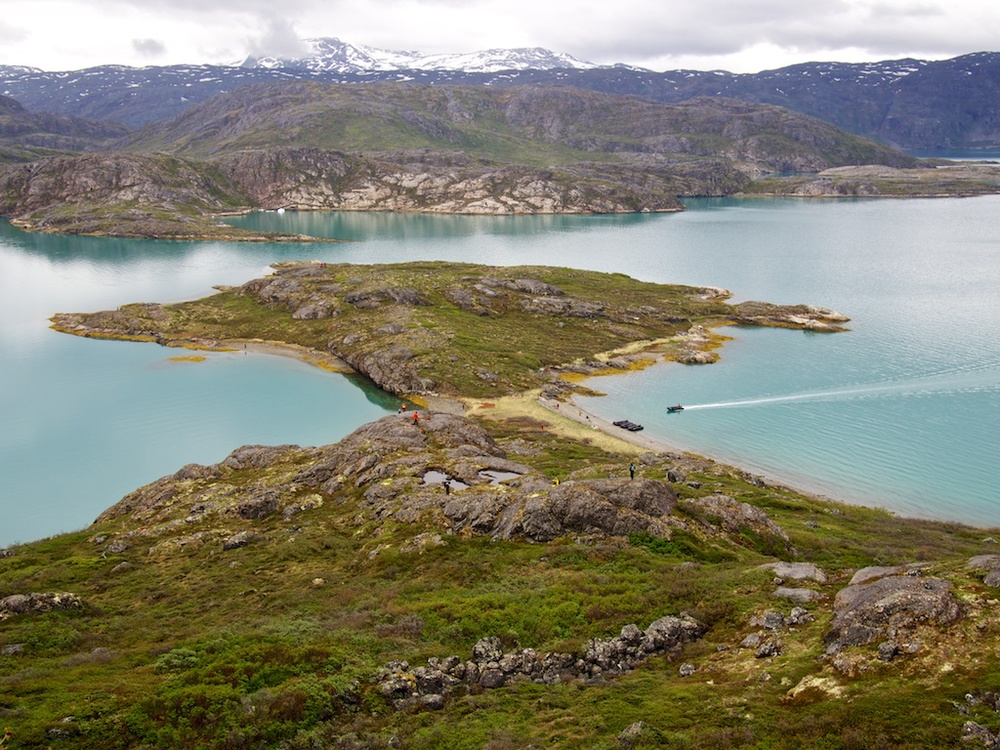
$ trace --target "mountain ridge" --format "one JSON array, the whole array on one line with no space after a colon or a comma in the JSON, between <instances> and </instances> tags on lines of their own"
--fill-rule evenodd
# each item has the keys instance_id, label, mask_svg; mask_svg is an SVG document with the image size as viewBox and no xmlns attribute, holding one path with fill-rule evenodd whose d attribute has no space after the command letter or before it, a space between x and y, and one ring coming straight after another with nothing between
<instances>
[{"instance_id":1,"label":"mountain ridge","mask_svg":"<svg viewBox=\"0 0 1000 750\"><path fill-rule=\"evenodd\" d=\"M854 133L906 149L993 148L1000 146L1000 53L983 51L941 61L893 60L870 63L806 63L753 74L685 70L656 72L622 66L576 69L563 68L514 70L487 73L450 70L403 70L344 72L320 71L302 68L189 65L137 68L106 66L77 71L51 73L15 66L0 66L0 93L16 98L31 111L45 111L120 122L134 129L178 114L191 105L250 83L302 80L333 83L358 83L385 80L418 82L430 85L462 84L498 87L546 84L633 95L668 103L705 95L784 106L825 120Z\"/></svg>"}]
</instances>

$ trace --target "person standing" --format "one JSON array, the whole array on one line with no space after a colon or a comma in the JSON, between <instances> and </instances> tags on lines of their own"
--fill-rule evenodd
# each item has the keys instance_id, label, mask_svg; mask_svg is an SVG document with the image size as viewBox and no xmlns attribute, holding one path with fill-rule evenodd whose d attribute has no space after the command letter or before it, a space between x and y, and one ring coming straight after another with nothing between
<instances>
[{"instance_id":1,"label":"person standing","mask_svg":"<svg viewBox=\"0 0 1000 750\"><path fill-rule=\"evenodd\" d=\"M635 472L636 468L635 464L634 463L630 463L629 467L630 479L634 479Z\"/></svg>"}]
</instances>

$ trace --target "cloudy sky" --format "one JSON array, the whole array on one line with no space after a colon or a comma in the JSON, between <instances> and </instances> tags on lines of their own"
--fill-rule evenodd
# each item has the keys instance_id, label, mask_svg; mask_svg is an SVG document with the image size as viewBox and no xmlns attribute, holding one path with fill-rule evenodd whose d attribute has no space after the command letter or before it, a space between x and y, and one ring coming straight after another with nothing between
<instances>
[{"instance_id":1,"label":"cloudy sky","mask_svg":"<svg viewBox=\"0 0 1000 750\"><path fill-rule=\"evenodd\" d=\"M902 58L943 59L970 52L1000 49L1000 3L992 0L502 0L157 0L2 0L0 19L0 64L32 66L56 72L112 63L138 66L183 63L233 63L252 53L293 56L300 51L300 38L330 37L387 49L432 53L476 51L496 47L543 47L600 64L622 62L659 70L686 68L753 72L805 61L828 60L856 62Z\"/></svg>"}]
</instances>

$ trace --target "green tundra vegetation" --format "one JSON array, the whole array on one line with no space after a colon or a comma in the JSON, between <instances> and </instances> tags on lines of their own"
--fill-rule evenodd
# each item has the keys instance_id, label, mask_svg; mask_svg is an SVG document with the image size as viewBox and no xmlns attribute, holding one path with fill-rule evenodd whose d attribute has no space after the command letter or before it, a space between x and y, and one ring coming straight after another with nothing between
<instances>
[{"instance_id":1,"label":"green tundra vegetation","mask_svg":"<svg viewBox=\"0 0 1000 750\"><path fill-rule=\"evenodd\" d=\"M406 523L366 516L360 488L294 516L226 520L226 533L253 530L256 543L224 552L215 535L200 537L181 509L172 528L145 538L121 518L102 521L85 530L13 547L0 560L0 592L73 592L81 605L38 614L19 614L0 620L0 721L10 728L9 748L412 748L615 747L902 748L955 747L966 716L957 709L967 695L997 683L999 625L990 591L964 568L967 557L991 548L982 530L944 523L895 518L886 512L831 503L760 483L732 468L698 460L677 488L681 515L696 518L687 501L722 492L763 510L790 538L786 547L747 532L722 541L693 530L666 540L638 534L620 538L570 535L542 543L443 533L437 545L415 546L414 540L442 529L429 518ZM632 672L605 680L547 685L527 681L494 690L473 689L449 696L441 710L393 707L372 685L372 675L387 661L406 660L413 665L454 654L467 659L477 639L496 635L507 648L580 652L590 638L614 635L626 624L686 612L708 626L708 634L676 655L651 657ZM841 674L824 657L823 635L830 627L830 601L858 567L930 561L930 571L953 582L969 610L959 625L924 630L920 652L886 663L871 656L872 647L851 649L864 662L853 674ZM535 419L507 418L482 421L501 446L519 447L519 459L557 477L622 475L629 456L561 438ZM809 561L828 571L830 581L812 585L822 598L808 606L814 620L784 633L781 654L763 660L739 645L753 616L784 606L773 598L773 573L757 566L781 559ZM226 478L234 485L252 482L261 469L248 466ZM640 462L637 478L663 476L660 461ZM982 722L999 723L982 705L968 710ZM679 676L681 661L698 665L694 675ZM643 727L631 740L619 736L638 721ZM108 536L131 541L114 547L103 543Z\"/></svg>"},{"instance_id":2,"label":"green tundra vegetation","mask_svg":"<svg viewBox=\"0 0 1000 750\"><path fill-rule=\"evenodd\" d=\"M996 732L1000 721L989 699L1000 678L1000 630L995 585L968 561L996 550L992 532L952 523L898 518L887 512L812 497L709 460L556 429L565 415L528 410L527 388L542 388L554 400L578 387L564 376L683 354L678 335L698 326L745 319L720 291L648 284L617 275L538 267L505 269L431 262L372 267L305 263L279 265L274 276L180 305L133 305L105 313L57 316L57 327L80 334L212 347L234 340L272 340L363 362L396 395L421 384L479 404L458 422L470 425L457 442L435 449L420 431L447 424L422 410L422 427L397 414L360 429L335 465L324 448L239 450L217 467L191 466L137 491L86 529L0 551L0 725L8 748L489 748L918 748L958 746L967 720ZM417 667L453 656L468 660L479 639L496 637L504 649L581 654L595 640L683 613L701 623L705 634L674 651L652 655L624 673L546 683L526 679L495 689L474 682L448 693L440 704L396 701L375 679L387 663ZM538 537L476 532L493 521L459 526L443 503L478 496L531 502L597 485L614 488L653 487L670 493L669 524L614 534L575 530ZM947 589L950 617L915 616L881 638L900 640L890 654L875 640L828 653L840 596L860 568L914 565L901 578ZM518 467L519 481L446 493L419 480L429 470L456 472L491 440ZM787 617L795 602L775 596L781 577L768 563L815 565L823 574L795 583L804 602L792 625ZM406 513L387 510L389 498L415 502ZM761 632L773 648L763 652L751 644ZM887 611L906 610L902 599L889 599ZM403 352L371 364L374 353Z\"/></svg>"}]
</instances>

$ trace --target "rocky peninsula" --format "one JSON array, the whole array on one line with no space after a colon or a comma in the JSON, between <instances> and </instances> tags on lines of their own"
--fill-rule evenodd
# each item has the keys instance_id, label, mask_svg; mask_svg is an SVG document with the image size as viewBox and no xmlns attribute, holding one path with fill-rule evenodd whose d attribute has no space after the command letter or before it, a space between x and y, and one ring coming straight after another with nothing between
<instances>
[{"instance_id":1,"label":"rocky peninsula","mask_svg":"<svg viewBox=\"0 0 1000 750\"><path fill-rule=\"evenodd\" d=\"M822 331L842 331L848 319L837 312L808 305L777 306L759 302L727 304L728 290L645 283L621 275L548 267L502 267L426 262L371 266L315 262L275 264L274 273L197 301L170 305L143 303L91 314L57 314L52 321L55 329L82 336L154 341L166 345L213 349L256 343L298 348L306 357L339 359L389 393L404 397L480 398L509 395L539 388L571 390L569 377L642 367L665 357L691 363L710 363L722 338L708 329L731 324L768 325Z\"/></svg>"}]
</instances>

